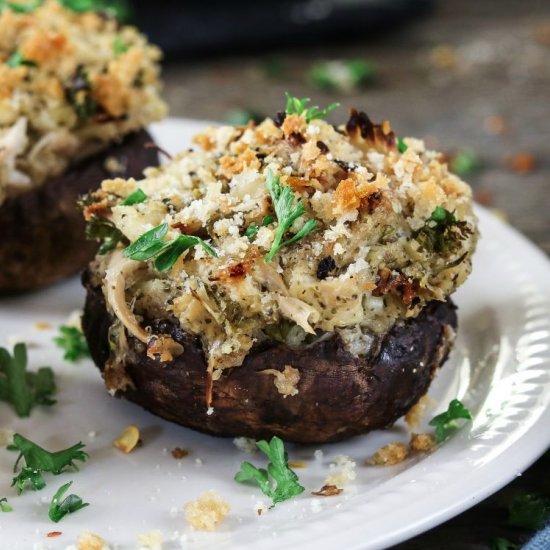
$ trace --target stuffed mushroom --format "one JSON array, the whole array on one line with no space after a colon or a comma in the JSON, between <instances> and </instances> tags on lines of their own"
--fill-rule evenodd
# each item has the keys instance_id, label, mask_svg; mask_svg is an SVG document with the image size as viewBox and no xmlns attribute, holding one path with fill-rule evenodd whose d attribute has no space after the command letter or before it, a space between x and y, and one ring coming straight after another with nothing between
<instances>
[{"instance_id":1,"label":"stuffed mushroom","mask_svg":"<svg viewBox=\"0 0 550 550\"><path fill-rule=\"evenodd\" d=\"M164 166L147 170L144 180L110 179L88 199L111 229L108 253L98 256L83 276L88 295L82 324L94 359L101 370L108 390L136 402L158 415L191 428L218 435L260 437L276 436L307 444L333 441L391 425L426 393L431 381L452 347L456 324L455 308L449 297L468 276L478 235L469 186L450 172L440 154L428 150L418 139L397 140L387 121L377 126L363 113L352 110L347 123L336 127L323 120L326 111L307 107L306 101L289 97L286 111L255 125L211 128L194 138L198 148L181 153ZM142 193L140 203L125 204L139 189Z\"/></svg>"},{"instance_id":2,"label":"stuffed mushroom","mask_svg":"<svg viewBox=\"0 0 550 550\"><path fill-rule=\"evenodd\" d=\"M104 179L117 175L125 178L141 176L145 167L158 164L157 151L143 147L152 140L143 127L164 117L167 108L159 96L159 50L149 44L135 28L121 25L107 12L90 12L74 11L53 0L22 7L17 3L7 3L0 12L0 234L0 292L32 289L48 284L79 271L94 257L98 244L85 240L82 216L76 204L78 197L97 188Z\"/></svg>"}]
</instances>

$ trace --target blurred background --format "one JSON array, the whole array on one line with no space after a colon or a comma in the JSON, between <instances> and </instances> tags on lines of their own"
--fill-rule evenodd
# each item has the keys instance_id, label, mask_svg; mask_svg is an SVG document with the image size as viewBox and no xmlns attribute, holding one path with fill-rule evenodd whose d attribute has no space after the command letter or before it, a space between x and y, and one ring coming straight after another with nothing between
<instances>
[{"instance_id":1,"label":"blurred background","mask_svg":"<svg viewBox=\"0 0 550 550\"><path fill-rule=\"evenodd\" d=\"M160 2L134 0L131 6L133 21L165 50L165 94L173 116L243 124L250 119L273 115L284 108L284 91L306 98L323 107L336 100L343 106L329 117L334 122L344 122L349 106L365 110L374 121L389 119L398 135L423 137L429 146L445 153L452 168L473 186L476 200L525 234L548 254L550 250L550 4L548 0L292 0L189 1L165 0ZM550 457L549 453L509 486L470 511L433 530L399 546L399 550L511 550L529 538L535 527L519 529L509 526L509 508L530 493L550 498ZM543 521L550 509L537 510Z\"/></svg>"},{"instance_id":2,"label":"blurred background","mask_svg":"<svg viewBox=\"0 0 550 550\"><path fill-rule=\"evenodd\" d=\"M164 0L160 3L133 0L133 19L165 52L165 91L172 115L236 123L276 113L282 109L285 90L323 106L337 100L343 105L331 118L342 123L350 106L363 109L375 120L389 119L398 134L424 137L428 145L446 153L453 169L474 186L477 200L520 229L550 254L550 163L550 1L544 0L289 0L192 1Z\"/></svg>"}]
</instances>

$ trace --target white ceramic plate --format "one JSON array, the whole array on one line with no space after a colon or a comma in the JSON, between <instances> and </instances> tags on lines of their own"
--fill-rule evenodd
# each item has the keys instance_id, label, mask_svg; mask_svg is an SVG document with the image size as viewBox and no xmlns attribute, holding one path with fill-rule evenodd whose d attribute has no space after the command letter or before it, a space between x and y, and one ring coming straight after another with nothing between
<instances>
[{"instance_id":1,"label":"white ceramic plate","mask_svg":"<svg viewBox=\"0 0 550 550\"><path fill-rule=\"evenodd\" d=\"M68 365L52 343L55 330L39 331L32 326L37 322L49 322L54 328L64 323L71 312L82 307L83 293L77 278L39 293L0 302L0 345L23 339L30 344L30 368L49 365L55 368L59 389L57 406L35 409L30 419L18 419L7 405L0 403L0 427L10 427L53 451L83 440L91 457L79 472L47 477L47 487L40 492L27 491L19 498L10 487L14 454L0 449L0 497L7 495L15 511L0 515L0 545L1 549L63 548L75 542L78 533L88 528L102 536L114 547L136 548L137 534L158 528L166 541L164 549L179 549L182 534L189 549L287 549L310 548L314 542L316 550L383 548L437 525L471 506L510 481L539 456L550 444L550 288L550 263L534 246L482 208L478 210L482 235L471 278L456 295L459 312L459 332L455 350L429 392L437 403L427 416L443 410L453 397L461 398L475 413L475 421L432 454L391 467L365 467L364 460L382 444L409 439L405 425L400 421L393 429L322 447L324 459L313 459L314 447L289 446L291 460L305 460L308 468L297 470L307 492L259 517L255 511L257 500L267 502L258 489L232 481L241 461L264 462L259 455L250 456L238 451L231 441L199 434L158 419L134 405L107 395L98 372L89 361ZM231 505L231 514L216 533L193 533L184 521L181 506L209 489L216 489ZM338 454L350 455L357 463L357 477L339 497L323 498L309 494L322 486L330 461ZM57 487L73 479L72 490L92 505L54 525L47 519L48 504ZM189 147L191 134L202 127L197 122L170 120L152 128L161 146L173 152ZM132 422L142 427L144 445L128 456L111 447L121 429ZM191 456L178 461L169 453L176 446L191 449ZM63 536L53 539L45 537L49 531L61 531Z\"/></svg>"}]
</instances>

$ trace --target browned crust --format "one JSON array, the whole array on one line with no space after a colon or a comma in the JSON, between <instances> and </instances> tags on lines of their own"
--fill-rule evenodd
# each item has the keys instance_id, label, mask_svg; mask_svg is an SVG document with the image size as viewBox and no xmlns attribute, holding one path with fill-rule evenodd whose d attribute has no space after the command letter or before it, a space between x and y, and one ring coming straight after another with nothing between
<instances>
[{"instance_id":1,"label":"browned crust","mask_svg":"<svg viewBox=\"0 0 550 550\"><path fill-rule=\"evenodd\" d=\"M114 176L105 169L105 160L113 156L126 169L118 175L123 178L140 177L145 167L158 165L158 152L143 146L153 138L143 130L126 137L120 144L112 145L108 150L74 166L58 177L52 178L36 189L10 198L0 206L0 293L30 290L54 283L83 269L94 256L97 249L97 243L86 240L84 235L85 225L83 217L76 204L79 196L96 189L104 179Z\"/></svg>"},{"instance_id":2,"label":"browned crust","mask_svg":"<svg viewBox=\"0 0 550 550\"><path fill-rule=\"evenodd\" d=\"M194 429L217 435L265 438L277 435L288 441L303 443L320 443L340 440L376 429L387 427L404 414L426 393L437 368L443 364L452 345L452 328L456 327L455 305L449 302L430 302L417 318L396 324L388 334L381 338L368 356L356 357L345 351L338 336L319 342L306 350L296 351L279 342L269 341L255 347L247 357L242 366L232 369L213 385L213 414L207 415L205 398L207 375L205 360L199 340L181 330L174 322L158 321L152 323L153 329L169 334L186 348L183 355L166 364L148 358L143 344L130 337L129 344L135 358L127 362L127 372L134 386L122 395L161 417ZM93 288L85 273L84 282L88 291L83 321L83 327L95 362L102 370L109 355L107 332L112 321L107 312L101 289ZM285 398L277 392L272 376L259 375L265 369L284 370L284 365L290 365L300 371L297 395Z\"/></svg>"}]
</instances>

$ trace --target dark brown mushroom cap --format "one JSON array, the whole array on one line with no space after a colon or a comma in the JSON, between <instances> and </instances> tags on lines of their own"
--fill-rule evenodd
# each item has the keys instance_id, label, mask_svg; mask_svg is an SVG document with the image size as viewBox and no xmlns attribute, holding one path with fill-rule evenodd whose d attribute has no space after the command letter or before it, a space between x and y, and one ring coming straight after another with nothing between
<instances>
[{"instance_id":1,"label":"dark brown mushroom cap","mask_svg":"<svg viewBox=\"0 0 550 550\"><path fill-rule=\"evenodd\" d=\"M339 337L335 336L317 343L307 349L295 350L280 342L267 341L255 346L240 367L229 369L213 386L212 414L208 414L206 401L207 369L199 338L183 332L178 324L170 321L152 321L153 329L169 335L184 347L184 353L172 361L165 363L147 357L145 346L134 338L129 337L130 358L126 363L126 369L134 387L120 394L161 417L203 432L224 436L245 436L259 439L276 435L288 441L303 443L321 443L339 440L391 425L404 414L426 393L437 368L443 364L452 345L457 319L453 302L432 302L416 318L399 322L384 336L378 339L367 355L356 357L346 351ZM94 361L102 371L109 356L108 333L112 320L107 311L101 289L92 287L89 277L85 274L84 283L88 291L83 321L83 327ZM272 375L260 374L267 369L283 370L287 364L299 370L298 395L285 397L278 392Z\"/></svg>"},{"instance_id":2,"label":"dark brown mushroom cap","mask_svg":"<svg viewBox=\"0 0 550 550\"><path fill-rule=\"evenodd\" d=\"M125 178L140 177L147 166L158 166L158 152L153 149L146 149L145 144L153 140L146 131L142 130L126 137L121 143L113 145L103 152L73 166L64 173L47 181L39 187L9 198L0 207L0 293L30 290L48 285L76 273L84 268L96 253L99 244L85 239L85 221L76 203L80 196L98 188L103 180L114 176L104 167L108 158L114 158L125 170L118 175Z\"/></svg>"}]
</instances>

